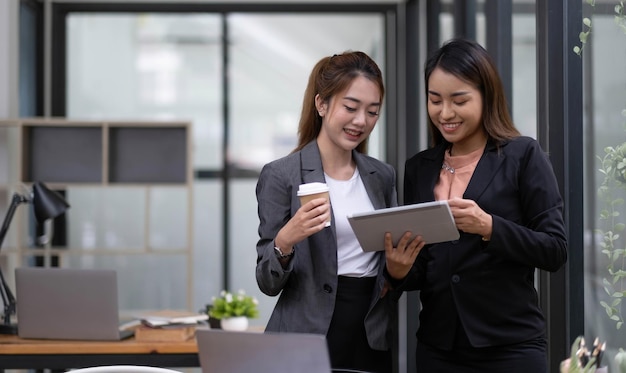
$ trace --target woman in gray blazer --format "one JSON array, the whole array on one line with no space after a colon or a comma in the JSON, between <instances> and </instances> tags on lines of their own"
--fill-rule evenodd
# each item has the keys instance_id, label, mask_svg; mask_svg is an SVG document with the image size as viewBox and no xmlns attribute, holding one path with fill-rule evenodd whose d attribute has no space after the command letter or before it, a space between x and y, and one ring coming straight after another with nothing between
<instances>
[{"instance_id":1,"label":"woman in gray blazer","mask_svg":"<svg viewBox=\"0 0 626 373\"><path fill-rule=\"evenodd\" d=\"M388 255L388 274L391 284L398 289L419 290L422 308L417 336L417 372L479 372L536 373L547 372L545 321L534 285L535 270L558 271L567 260L567 248L562 199L548 158L534 139L520 135L510 118L503 88L495 67L487 52L474 41L454 39L432 54L426 62L425 74L429 123L435 145L407 160L405 176L405 203L417 203L435 200L448 200L457 226L461 233L460 240L425 246L419 253L413 266L392 265L392 256Z\"/></svg>"},{"instance_id":2,"label":"woman in gray blazer","mask_svg":"<svg viewBox=\"0 0 626 373\"><path fill-rule=\"evenodd\" d=\"M297 332L322 334L326 336L333 368L347 368L389 373L393 369L390 348L394 344L397 306L390 296L385 296L387 289L383 275L384 251L363 253L346 218L346 214L397 206L395 170L389 165L366 155L367 140L379 117L384 94L384 89L381 71L373 60L363 52L346 52L341 54L323 58L314 66L305 92L299 128L299 143L292 154L263 166L256 189L260 224L258 231L256 278L260 289L268 296L280 295L265 331L274 332ZM330 187L330 200L318 198L301 205L297 193L300 183L324 182ZM325 224L330 217L332 221L330 227ZM290 351L276 351L280 354Z\"/></svg>"}]
</instances>

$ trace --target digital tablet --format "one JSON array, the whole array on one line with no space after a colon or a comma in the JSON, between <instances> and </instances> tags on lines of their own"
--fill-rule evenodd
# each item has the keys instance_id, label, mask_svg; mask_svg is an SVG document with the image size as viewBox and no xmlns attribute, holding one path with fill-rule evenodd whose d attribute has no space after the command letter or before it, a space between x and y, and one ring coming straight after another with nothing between
<instances>
[{"instance_id":1,"label":"digital tablet","mask_svg":"<svg viewBox=\"0 0 626 373\"><path fill-rule=\"evenodd\" d=\"M415 235L421 235L427 244L456 240L460 237L447 201L435 201L375 210L369 212L357 213L346 216L364 252L384 250L384 238L385 232L391 232L395 247L401 236L407 231L411 231Z\"/></svg>"}]
</instances>

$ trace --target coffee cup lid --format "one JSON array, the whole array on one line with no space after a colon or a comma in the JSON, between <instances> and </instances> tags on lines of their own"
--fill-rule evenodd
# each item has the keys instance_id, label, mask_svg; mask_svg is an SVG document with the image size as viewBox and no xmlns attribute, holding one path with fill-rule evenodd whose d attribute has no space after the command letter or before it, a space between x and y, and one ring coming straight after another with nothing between
<instances>
[{"instance_id":1,"label":"coffee cup lid","mask_svg":"<svg viewBox=\"0 0 626 373\"><path fill-rule=\"evenodd\" d=\"M307 195L329 191L327 184L319 182L312 182L314 183L301 184L297 193L298 196Z\"/></svg>"}]
</instances>

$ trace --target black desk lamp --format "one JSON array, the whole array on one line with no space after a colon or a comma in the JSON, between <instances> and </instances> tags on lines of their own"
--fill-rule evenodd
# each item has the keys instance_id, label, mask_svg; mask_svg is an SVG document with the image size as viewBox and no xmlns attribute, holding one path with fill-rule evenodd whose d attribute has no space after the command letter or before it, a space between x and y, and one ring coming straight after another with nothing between
<instances>
[{"instance_id":1,"label":"black desk lamp","mask_svg":"<svg viewBox=\"0 0 626 373\"><path fill-rule=\"evenodd\" d=\"M32 196L27 196L15 193L12 198L11 203L7 211L0 233L0 250L5 237L14 214L18 206L22 203L33 203L35 216L38 223L42 224L47 220L58 216L67 210L70 206L60 194L49 189L42 182L38 182L33 185ZM16 300L6 282L0 268L0 293L4 306L4 310L3 321L0 325L0 334L17 334L17 325L11 323L11 316L16 312Z\"/></svg>"}]
</instances>

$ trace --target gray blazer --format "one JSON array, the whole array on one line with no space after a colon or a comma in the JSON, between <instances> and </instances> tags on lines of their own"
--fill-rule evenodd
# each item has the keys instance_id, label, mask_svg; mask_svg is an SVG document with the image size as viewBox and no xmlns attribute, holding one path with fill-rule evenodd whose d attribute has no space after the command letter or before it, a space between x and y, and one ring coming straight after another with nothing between
<instances>
[{"instance_id":1,"label":"gray blazer","mask_svg":"<svg viewBox=\"0 0 626 373\"><path fill-rule=\"evenodd\" d=\"M301 205L296 194L300 183L325 182L321 159L317 142L313 141L299 151L265 165L261 172L256 189L260 222L258 232L260 238L256 246L257 252L256 279L261 292L271 296L280 295L265 331L314 333L326 335L330 324L335 304L335 294L338 282L337 245L334 218L332 225L294 245L295 254L284 270L274 252L274 239L278 232L296 212ZM386 350L392 346L396 333L397 304L390 295L380 298L384 283L384 251L378 252L381 265L377 278L377 283L365 321L367 336L370 346L375 349ZM353 151L353 156L366 190L375 209L397 206L396 175L393 167L366 155Z\"/></svg>"}]
</instances>

